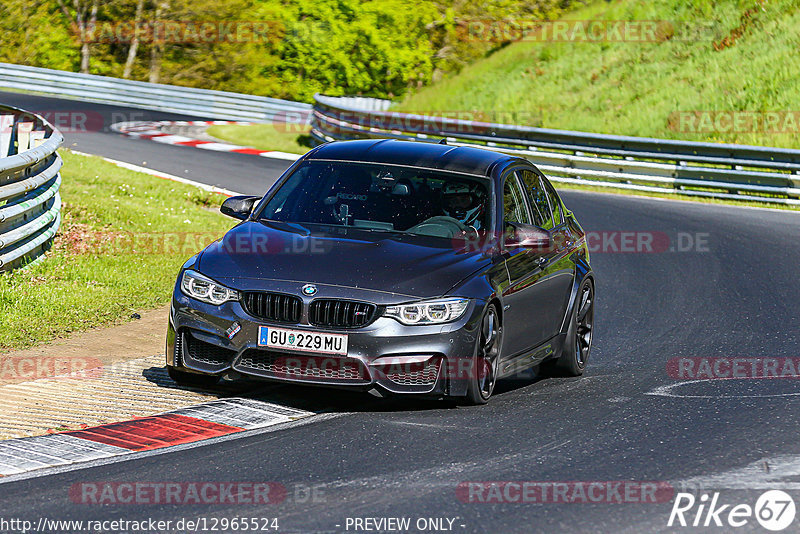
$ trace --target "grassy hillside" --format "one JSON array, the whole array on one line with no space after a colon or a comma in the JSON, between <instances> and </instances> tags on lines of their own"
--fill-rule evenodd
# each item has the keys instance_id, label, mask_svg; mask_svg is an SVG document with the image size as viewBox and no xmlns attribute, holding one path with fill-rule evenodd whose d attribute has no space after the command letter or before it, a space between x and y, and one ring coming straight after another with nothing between
<instances>
[{"instance_id":1,"label":"grassy hillside","mask_svg":"<svg viewBox=\"0 0 800 534\"><path fill-rule=\"evenodd\" d=\"M451 76L406 98L396 109L421 112L442 111L484 111L518 118L516 122L543 127L680 139L800 147L800 0L698 0L690 3L679 0L613 0L593 3L567 17L576 20L662 21L656 42L633 42L517 41ZM760 113L779 111L777 125L752 127L753 121L766 117ZM740 132L730 132L731 112L748 112L738 115ZM680 112L712 112L691 116L682 125ZM675 35L662 29L674 27Z\"/></svg>"}]
</instances>

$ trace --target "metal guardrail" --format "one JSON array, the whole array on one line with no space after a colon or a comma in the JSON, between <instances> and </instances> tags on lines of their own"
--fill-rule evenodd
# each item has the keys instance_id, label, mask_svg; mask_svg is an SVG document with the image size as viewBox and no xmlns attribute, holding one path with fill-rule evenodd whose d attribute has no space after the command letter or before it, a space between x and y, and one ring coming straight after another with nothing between
<instances>
[{"instance_id":1,"label":"metal guardrail","mask_svg":"<svg viewBox=\"0 0 800 534\"><path fill-rule=\"evenodd\" d=\"M391 100L356 96L354 97L335 97L338 104L346 106L363 111L387 111L393 102Z\"/></svg>"},{"instance_id":2,"label":"metal guardrail","mask_svg":"<svg viewBox=\"0 0 800 534\"><path fill-rule=\"evenodd\" d=\"M283 122L307 122L311 109L309 104L251 95L127 80L117 78L10 64L0 62L0 88L22 90L71 99L192 115L225 120L264 122L276 120Z\"/></svg>"},{"instance_id":3,"label":"metal guardrail","mask_svg":"<svg viewBox=\"0 0 800 534\"><path fill-rule=\"evenodd\" d=\"M56 151L63 142L63 136L43 118L16 108L0 105L0 271L6 271L39 256L49 248L61 222L60 173L62 161Z\"/></svg>"},{"instance_id":4,"label":"metal guardrail","mask_svg":"<svg viewBox=\"0 0 800 534\"><path fill-rule=\"evenodd\" d=\"M708 143L621 136L490 123L385 111L364 110L344 99L316 94L311 121L312 135L318 142L364 138L391 138L435 142L446 137L448 144L458 146L477 146L526 158L536 164L552 181L656 192L671 192L693 196L795 205L800 205L800 150L729 144Z\"/></svg>"}]
</instances>

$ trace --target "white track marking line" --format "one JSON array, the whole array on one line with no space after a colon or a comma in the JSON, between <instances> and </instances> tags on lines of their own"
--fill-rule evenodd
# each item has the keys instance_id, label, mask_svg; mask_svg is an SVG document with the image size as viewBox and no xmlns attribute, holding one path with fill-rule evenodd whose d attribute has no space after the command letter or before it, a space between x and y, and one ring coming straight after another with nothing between
<instances>
[{"instance_id":1,"label":"white track marking line","mask_svg":"<svg viewBox=\"0 0 800 534\"><path fill-rule=\"evenodd\" d=\"M294 161L298 160L302 156L298 154L289 153L278 151L269 151L257 155L264 157L277 159L281 159L289 161Z\"/></svg>"},{"instance_id":2,"label":"white track marking line","mask_svg":"<svg viewBox=\"0 0 800 534\"><path fill-rule=\"evenodd\" d=\"M151 139L152 141L167 144L174 144L194 141L195 139L189 137L178 135L160 135Z\"/></svg>"},{"instance_id":3,"label":"white track marking line","mask_svg":"<svg viewBox=\"0 0 800 534\"><path fill-rule=\"evenodd\" d=\"M724 394L712 395L694 395L675 393L673 389L683 386L698 383L706 383L710 381L703 378L699 380L689 380L671 384L659 386L645 393L645 395L669 397L675 398L712 399L745 399L764 398L783 397L800 396L800 392L772 394L738 395L728 395ZM740 380L738 379L716 379L719 380ZM751 379L740 379L743 380L753 380ZM769 379L759 379L763 381Z\"/></svg>"},{"instance_id":4,"label":"white track marking line","mask_svg":"<svg viewBox=\"0 0 800 534\"><path fill-rule=\"evenodd\" d=\"M125 132L127 136L138 138L148 136L160 136L164 133L157 129L152 129L150 130L142 130Z\"/></svg>"},{"instance_id":5,"label":"white track marking line","mask_svg":"<svg viewBox=\"0 0 800 534\"><path fill-rule=\"evenodd\" d=\"M229 190L209 185L173 175L160 171L113 159L73 150L71 150L72 153L83 156L98 157L105 161L126 169L160 178L166 179L197 187L206 191L223 194L229 196L237 196L243 194Z\"/></svg>"},{"instance_id":6,"label":"white track marking line","mask_svg":"<svg viewBox=\"0 0 800 534\"><path fill-rule=\"evenodd\" d=\"M223 152L230 152L237 149L248 148L240 146L226 143L209 142L209 143L198 144L193 148L198 148L208 150ZM154 137L153 141L157 140Z\"/></svg>"}]
</instances>

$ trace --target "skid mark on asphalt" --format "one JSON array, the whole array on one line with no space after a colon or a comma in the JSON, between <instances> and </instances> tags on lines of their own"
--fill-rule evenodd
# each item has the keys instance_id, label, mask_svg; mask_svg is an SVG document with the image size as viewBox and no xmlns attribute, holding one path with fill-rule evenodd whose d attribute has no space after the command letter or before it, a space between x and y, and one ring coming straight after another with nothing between
<instances>
[{"instance_id":1,"label":"skid mark on asphalt","mask_svg":"<svg viewBox=\"0 0 800 534\"><path fill-rule=\"evenodd\" d=\"M0 386L0 439L6 439L44 434L54 430L80 429L192 406L210 399L244 394L265 386L252 383L221 384L212 390L190 389L179 387L170 379L163 367L163 356L157 355L104 366L75 376L42 379Z\"/></svg>"},{"instance_id":2,"label":"skid mark on asphalt","mask_svg":"<svg viewBox=\"0 0 800 534\"><path fill-rule=\"evenodd\" d=\"M246 431L259 429L309 417L315 413L252 399L229 398L171 411L166 413L98 426L82 430L10 440L0 442L0 476L17 475L35 470L81 463L139 452L150 451L197 442Z\"/></svg>"}]
</instances>

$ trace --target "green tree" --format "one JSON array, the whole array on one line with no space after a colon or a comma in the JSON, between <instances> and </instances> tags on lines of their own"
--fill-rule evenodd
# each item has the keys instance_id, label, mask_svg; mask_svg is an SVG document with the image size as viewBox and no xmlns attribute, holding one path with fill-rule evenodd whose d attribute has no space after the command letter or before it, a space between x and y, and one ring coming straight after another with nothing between
<instances>
[{"instance_id":1,"label":"green tree","mask_svg":"<svg viewBox=\"0 0 800 534\"><path fill-rule=\"evenodd\" d=\"M310 101L315 93L395 97L431 82L436 77L459 68L505 43L471 38L464 28L473 20L545 19L555 17L574 0L417 0L293 0L69 0L4 0L0 7L0 60L9 62L180 85L223 90ZM192 37L192 23L232 24L236 29L251 29L223 39L164 39L152 30L162 24L182 24L182 36ZM142 33L122 31L118 28L143 26Z\"/></svg>"},{"instance_id":2,"label":"green tree","mask_svg":"<svg viewBox=\"0 0 800 534\"><path fill-rule=\"evenodd\" d=\"M68 25L52 22L61 18L57 5L50 1L4 0L0 4L0 61L19 64L27 64L65 70L76 70L79 66L79 46ZM47 27L47 31L41 30Z\"/></svg>"},{"instance_id":3,"label":"green tree","mask_svg":"<svg viewBox=\"0 0 800 534\"><path fill-rule=\"evenodd\" d=\"M298 98L309 101L315 92L325 92L331 94L361 94L379 97L392 96L429 81L433 69L432 47L425 27L437 17L436 7L430 2L422 1L409 10L408 3L401 0L303 0L284 2L274 1L262 1L261 13L264 18L276 17L285 23L286 33L275 50L281 62L266 65L261 70L259 78L278 77L286 95L293 94Z\"/></svg>"}]
</instances>

